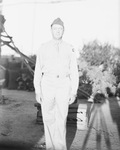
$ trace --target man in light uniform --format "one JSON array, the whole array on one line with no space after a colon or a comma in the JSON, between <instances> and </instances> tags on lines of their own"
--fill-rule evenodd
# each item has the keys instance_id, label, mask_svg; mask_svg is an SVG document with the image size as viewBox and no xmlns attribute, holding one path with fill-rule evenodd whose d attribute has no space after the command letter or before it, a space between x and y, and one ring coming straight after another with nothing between
<instances>
[{"instance_id":1,"label":"man in light uniform","mask_svg":"<svg viewBox=\"0 0 120 150\"><path fill-rule=\"evenodd\" d=\"M68 109L69 105L73 103L75 100L77 92L79 79L78 75L78 71L77 62L75 54L71 45L63 41L62 38L64 31L64 24L60 18L56 18L51 25L51 30L53 39L50 41L46 43L41 45L40 49L38 52L36 62L34 77L34 83L36 98L37 102L41 104L43 120L45 133L46 149L47 150L67 150L66 141L66 121L68 113Z\"/></svg>"}]
</instances>

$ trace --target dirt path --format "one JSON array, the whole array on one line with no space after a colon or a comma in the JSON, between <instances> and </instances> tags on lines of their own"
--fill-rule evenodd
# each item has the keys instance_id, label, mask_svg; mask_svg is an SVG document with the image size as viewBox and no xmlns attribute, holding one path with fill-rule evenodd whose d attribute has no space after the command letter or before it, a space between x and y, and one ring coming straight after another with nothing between
<instances>
[{"instance_id":1,"label":"dirt path","mask_svg":"<svg viewBox=\"0 0 120 150\"><path fill-rule=\"evenodd\" d=\"M37 110L35 106L34 108L35 99L34 92L30 92L11 90L7 90L5 88L2 92L6 99L7 97L6 104L0 104L0 150L32 150L35 144L39 142L43 136L43 126L41 123L41 125L36 123L36 116ZM119 150L120 148L120 142L119 138L120 130L120 108L118 104L117 104L113 101L109 102L111 103L106 103L106 104L102 106L102 110L104 113L108 131L103 131L101 128L101 144L102 150L106 150L107 148L105 141L104 135L105 132L108 138L109 137L112 149L113 150ZM81 150L84 141L89 128L89 126L87 130L77 130L75 125L68 124L67 129L67 141L68 149L73 150ZM90 133L87 142L85 150L95 150L96 148L96 134L97 130L95 125L93 125Z\"/></svg>"}]
</instances>

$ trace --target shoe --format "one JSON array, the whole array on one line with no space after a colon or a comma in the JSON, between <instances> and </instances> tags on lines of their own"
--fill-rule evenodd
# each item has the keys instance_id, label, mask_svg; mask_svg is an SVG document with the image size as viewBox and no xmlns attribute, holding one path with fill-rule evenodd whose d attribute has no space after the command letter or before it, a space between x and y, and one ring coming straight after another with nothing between
<instances>
[{"instance_id":1,"label":"shoe","mask_svg":"<svg viewBox=\"0 0 120 150\"><path fill-rule=\"evenodd\" d=\"M41 144L40 147L41 148L45 149L46 147L46 146L45 142Z\"/></svg>"},{"instance_id":2,"label":"shoe","mask_svg":"<svg viewBox=\"0 0 120 150\"><path fill-rule=\"evenodd\" d=\"M33 147L41 150L46 149L46 146L45 141L44 143L38 144L37 144Z\"/></svg>"}]
</instances>

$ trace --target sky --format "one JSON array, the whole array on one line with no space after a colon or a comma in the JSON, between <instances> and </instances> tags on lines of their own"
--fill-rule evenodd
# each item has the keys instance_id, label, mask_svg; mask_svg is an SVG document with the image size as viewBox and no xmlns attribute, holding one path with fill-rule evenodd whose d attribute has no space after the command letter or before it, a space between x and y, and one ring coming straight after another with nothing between
<instances>
[{"instance_id":1,"label":"sky","mask_svg":"<svg viewBox=\"0 0 120 150\"><path fill-rule=\"evenodd\" d=\"M6 20L5 24L5 28L8 34L13 37L14 44L20 49L20 51L27 55L32 55L36 53L42 43L44 43L52 39L51 33L50 26L54 19L59 17L63 20L65 27L65 32L63 38L63 40L71 44L77 49L82 49L83 45L91 41L96 40L102 43L107 43L111 44L116 47L120 47L120 0L77 0L69 2L65 1L61 3L44 3L51 0L3 0L2 13ZM2 49L2 55L9 54L17 54L12 50L5 46Z\"/></svg>"}]
</instances>

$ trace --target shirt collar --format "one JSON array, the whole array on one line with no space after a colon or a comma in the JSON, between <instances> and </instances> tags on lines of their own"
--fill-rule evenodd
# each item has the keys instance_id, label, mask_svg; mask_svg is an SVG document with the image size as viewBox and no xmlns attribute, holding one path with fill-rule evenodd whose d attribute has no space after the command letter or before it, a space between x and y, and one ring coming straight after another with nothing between
<instances>
[{"instance_id":1,"label":"shirt collar","mask_svg":"<svg viewBox=\"0 0 120 150\"><path fill-rule=\"evenodd\" d=\"M58 40L54 40L53 38L52 43L56 45L60 45L62 43L62 39L57 41Z\"/></svg>"}]
</instances>

